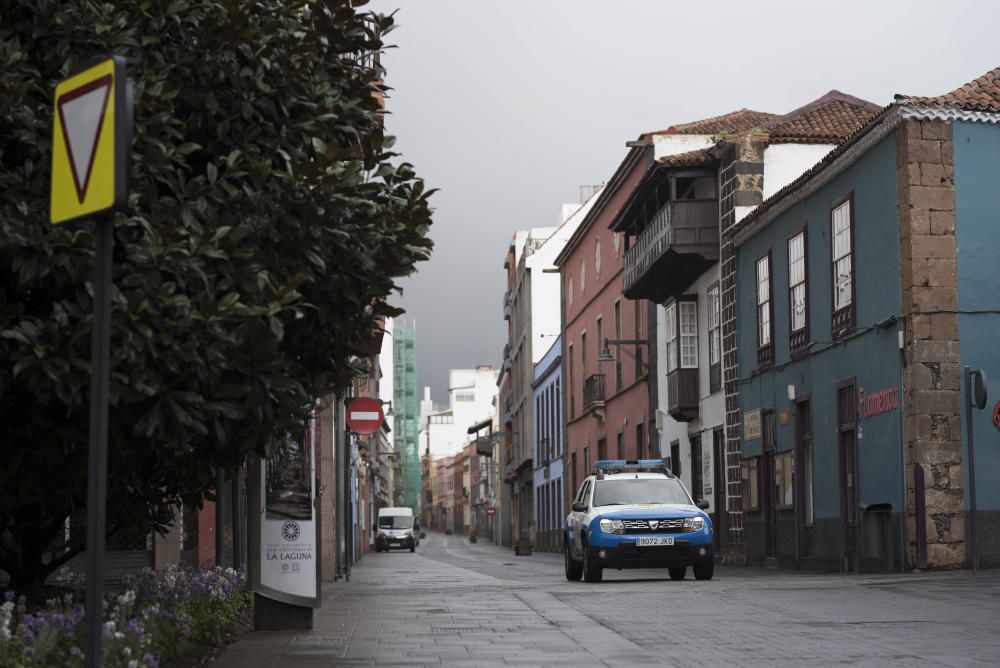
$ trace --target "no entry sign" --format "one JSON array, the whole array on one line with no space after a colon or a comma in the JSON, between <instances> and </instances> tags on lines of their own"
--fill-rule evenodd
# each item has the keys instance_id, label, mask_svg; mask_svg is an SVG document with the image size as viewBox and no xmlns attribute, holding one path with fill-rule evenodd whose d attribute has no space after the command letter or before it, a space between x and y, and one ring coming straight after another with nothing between
<instances>
[{"instance_id":1,"label":"no entry sign","mask_svg":"<svg viewBox=\"0 0 1000 668\"><path fill-rule=\"evenodd\" d=\"M347 417L347 424L351 431L360 434L372 434L379 429L384 419L380 402L374 399L366 397L354 398L349 402L346 409Z\"/></svg>"}]
</instances>

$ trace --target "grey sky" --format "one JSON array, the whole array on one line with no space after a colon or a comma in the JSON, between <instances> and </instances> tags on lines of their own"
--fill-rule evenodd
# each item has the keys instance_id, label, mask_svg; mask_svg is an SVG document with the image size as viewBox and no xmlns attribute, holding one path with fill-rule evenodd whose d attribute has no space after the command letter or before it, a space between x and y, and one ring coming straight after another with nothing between
<instances>
[{"instance_id":1,"label":"grey sky","mask_svg":"<svg viewBox=\"0 0 1000 668\"><path fill-rule=\"evenodd\" d=\"M420 386L430 385L436 402L446 400L447 369L499 363L507 332L501 309L506 277L501 264L514 229L555 225L561 203L577 201L579 184L597 184L609 178L625 154L624 143L640 133L743 108L782 114L834 89L884 105L897 93L932 95L949 91L1000 64L995 35L1000 5L992 2L777 2L573 1L375 0L370 7L383 13L399 7L398 25L386 41L398 46L383 57L391 92L387 130L398 137L397 148L431 187L441 189L434 197L433 258L403 283L404 296L395 300L416 322Z\"/></svg>"}]
</instances>

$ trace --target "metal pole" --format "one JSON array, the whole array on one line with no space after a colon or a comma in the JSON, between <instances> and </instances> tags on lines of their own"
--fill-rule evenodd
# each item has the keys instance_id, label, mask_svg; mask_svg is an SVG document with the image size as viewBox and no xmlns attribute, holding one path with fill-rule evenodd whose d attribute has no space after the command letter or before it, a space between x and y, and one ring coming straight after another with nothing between
<instances>
[{"instance_id":1,"label":"metal pole","mask_svg":"<svg viewBox=\"0 0 1000 668\"><path fill-rule=\"evenodd\" d=\"M88 483L86 623L86 668L98 668L101 664L102 616L105 540L106 486L108 451L108 424L112 273L113 224L109 216L94 221L95 251L93 283L92 363L90 417Z\"/></svg>"},{"instance_id":2,"label":"metal pole","mask_svg":"<svg viewBox=\"0 0 1000 668\"><path fill-rule=\"evenodd\" d=\"M968 433L969 486L970 498L970 536L972 555L972 568L975 572L978 568L978 557L976 529L976 484L974 452L972 374L971 367L965 365L964 369L965 379L965 401L966 421Z\"/></svg>"},{"instance_id":3,"label":"metal pole","mask_svg":"<svg viewBox=\"0 0 1000 668\"><path fill-rule=\"evenodd\" d=\"M217 468L215 485L216 491L215 521L216 525L215 532L215 563L216 567L224 566L224 548L225 514L224 494L225 486L225 475L224 471L221 467Z\"/></svg>"}]
</instances>

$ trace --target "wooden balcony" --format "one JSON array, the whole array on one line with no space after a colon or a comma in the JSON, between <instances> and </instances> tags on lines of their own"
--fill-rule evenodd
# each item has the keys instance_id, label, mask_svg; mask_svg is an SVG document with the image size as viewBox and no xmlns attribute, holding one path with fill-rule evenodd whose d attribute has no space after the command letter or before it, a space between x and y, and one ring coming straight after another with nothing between
<instances>
[{"instance_id":1,"label":"wooden balcony","mask_svg":"<svg viewBox=\"0 0 1000 668\"><path fill-rule=\"evenodd\" d=\"M604 374L592 374L584 380L583 395L583 411L593 411L599 415L599 417L603 416L603 411L605 404L605 378Z\"/></svg>"},{"instance_id":2,"label":"wooden balcony","mask_svg":"<svg viewBox=\"0 0 1000 668\"><path fill-rule=\"evenodd\" d=\"M677 421L688 422L698 418L699 410L698 367L689 369L675 369L667 374L668 413Z\"/></svg>"},{"instance_id":3,"label":"wooden balcony","mask_svg":"<svg viewBox=\"0 0 1000 668\"><path fill-rule=\"evenodd\" d=\"M718 203L715 199L694 200L680 200L668 202L653 218L625 254L625 296L631 299L648 299L662 304L671 297L678 296L719 258Z\"/></svg>"}]
</instances>

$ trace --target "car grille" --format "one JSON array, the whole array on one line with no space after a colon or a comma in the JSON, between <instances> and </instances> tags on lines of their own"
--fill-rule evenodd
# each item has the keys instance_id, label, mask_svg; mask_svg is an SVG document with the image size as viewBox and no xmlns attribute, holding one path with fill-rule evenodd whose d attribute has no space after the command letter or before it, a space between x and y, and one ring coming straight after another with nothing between
<instances>
[{"instance_id":1,"label":"car grille","mask_svg":"<svg viewBox=\"0 0 1000 668\"><path fill-rule=\"evenodd\" d=\"M662 533L667 534L688 532L683 526L684 519L680 518L671 518L655 520L633 519L622 520L626 534L637 534ZM656 528L651 527L651 523L655 523Z\"/></svg>"}]
</instances>

